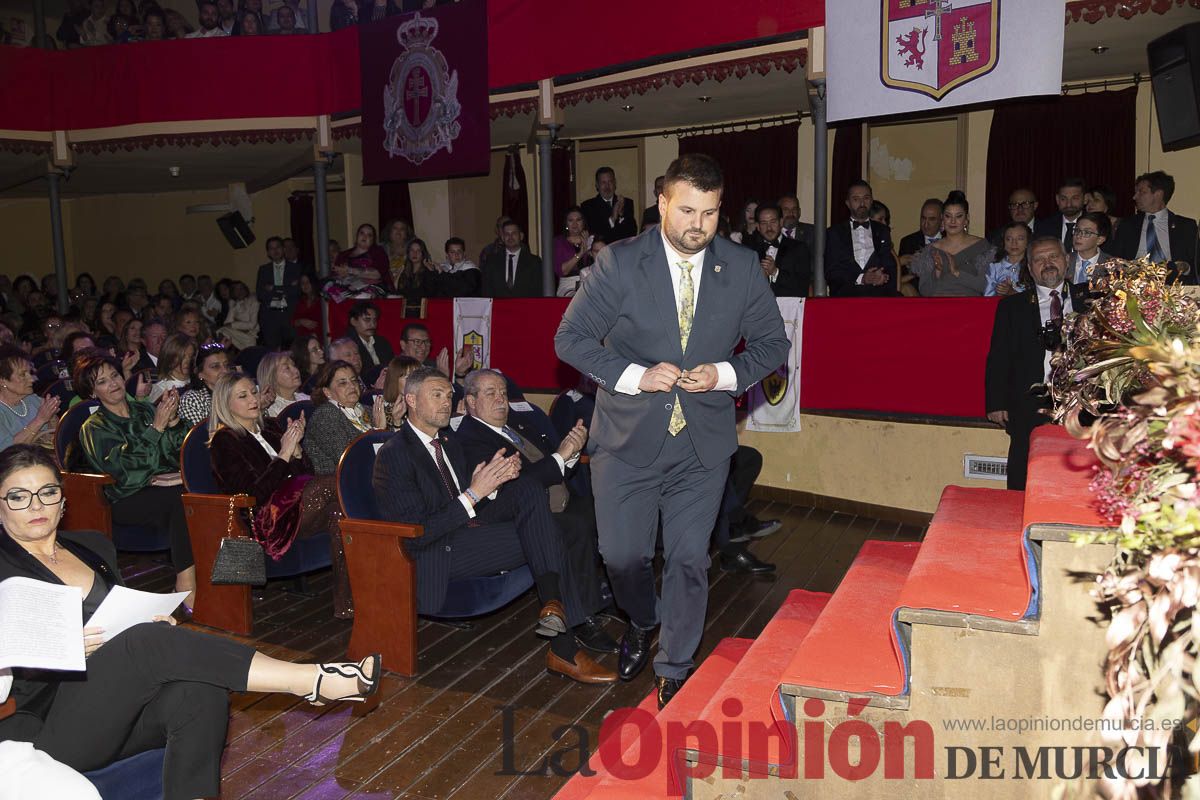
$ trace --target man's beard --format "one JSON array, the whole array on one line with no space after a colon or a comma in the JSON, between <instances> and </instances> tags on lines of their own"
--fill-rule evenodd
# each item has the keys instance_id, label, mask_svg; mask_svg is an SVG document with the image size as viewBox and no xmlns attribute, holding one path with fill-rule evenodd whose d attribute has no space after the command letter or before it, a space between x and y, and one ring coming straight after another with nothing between
<instances>
[{"instance_id":1,"label":"man's beard","mask_svg":"<svg viewBox=\"0 0 1200 800\"><path fill-rule=\"evenodd\" d=\"M679 233L667 226L666 235L668 240L676 250L682 253L692 255L700 252L705 249L715 235L715 230L711 236L707 234L701 229L693 229L689 228ZM698 234L700 238L698 245L696 239L690 240L686 238L688 234Z\"/></svg>"}]
</instances>

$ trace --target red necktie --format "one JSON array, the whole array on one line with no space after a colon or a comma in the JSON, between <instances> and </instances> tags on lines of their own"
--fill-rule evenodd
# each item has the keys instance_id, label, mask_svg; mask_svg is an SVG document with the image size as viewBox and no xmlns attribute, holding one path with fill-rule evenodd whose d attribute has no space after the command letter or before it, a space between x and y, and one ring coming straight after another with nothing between
<instances>
[{"instance_id":1,"label":"red necktie","mask_svg":"<svg viewBox=\"0 0 1200 800\"><path fill-rule=\"evenodd\" d=\"M454 481L443 455L443 451L441 442L436 437L430 442L434 450L435 461L442 481L450 497L454 498L458 494L454 489Z\"/></svg>"},{"instance_id":2,"label":"red necktie","mask_svg":"<svg viewBox=\"0 0 1200 800\"><path fill-rule=\"evenodd\" d=\"M1051 321L1057 324L1061 324L1063 317L1063 306L1061 298L1057 290L1052 290L1050 294L1051 299L1050 310L1050 317Z\"/></svg>"}]
</instances>

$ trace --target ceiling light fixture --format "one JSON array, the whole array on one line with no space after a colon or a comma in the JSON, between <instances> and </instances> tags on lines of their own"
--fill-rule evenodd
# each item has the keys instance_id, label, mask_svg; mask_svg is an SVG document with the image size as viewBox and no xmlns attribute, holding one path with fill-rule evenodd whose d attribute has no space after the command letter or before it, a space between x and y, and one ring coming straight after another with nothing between
<instances>
[{"instance_id":1,"label":"ceiling light fixture","mask_svg":"<svg viewBox=\"0 0 1200 800\"><path fill-rule=\"evenodd\" d=\"M167 169L171 177L178 177L181 173L181 168L178 166L171 166Z\"/></svg>"},{"instance_id":2,"label":"ceiling light fixture","mask_svg":"<svg viewBox=\"0 0 1200 800\"><path fill-rule=\"evenodd\" d=\"M697 98L700 102L704 103L708 103L713 99L712 96L702 95Z\"/></svg>"},{"instance_id":3,"label":"ceiling light fixture","mask_svg":"<svg viewBox=\"0 0 1200 800\"><path fill-rule=\"evenodd\" d=\"M622 105L621 109L626 112L631 111L634 109L634 105L627 105Z\"/></svg>"},{"instance_id":4,"label":"ceiling light fixture","mask_svg":"<svg viewBox=\"0 0 1200 800\"><path fill-rule=\"evenodd\" d=\"M1097 55L1101 55L1107 52L1110 48L1107 46L1101 44L1091 48L1091 52Z\"/></svg>"}]
</instances>

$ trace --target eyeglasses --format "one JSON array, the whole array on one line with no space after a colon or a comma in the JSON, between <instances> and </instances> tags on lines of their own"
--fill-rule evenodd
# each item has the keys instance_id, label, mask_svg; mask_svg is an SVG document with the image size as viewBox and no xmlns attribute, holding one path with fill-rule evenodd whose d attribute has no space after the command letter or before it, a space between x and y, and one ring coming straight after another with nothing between
<instances>
[{"instance_id":1,"label":"eyeglasses","mask_svg":"<svg viewBox=\"0 0 1200 800\"><path fill-rule=\"evenodd\" d=\"M1073 232L1073 237L1086 238L1093 238L1099 236L1098 232L1076 228Z\"/></svg>"},{"instance_id":2,"label":"eyeglasses","mask_svg":"<svg viewBox=\"0 0 1200 800\"><path fill-rule=\"evenodd\" d=\"M423 345L427 346L431 345L431 339L414 339L410 338L405 340L407 343L415 345Z\"/></svg>"},{"instance_id":3,"label":"eyeglasses","mask_svg":"<svg viewBox=\"0 0 1200 800\"><path fill-rule=\"evenodd\" d=\"M39 489L36 493L23 489L13 489L2 497L10 510L17 511L29 508L32 502L32 498L36 494L43 506L52 506L60 504L63 499L62 487L57 484L48 484Z\"/></svg>"},{"instance_id":4,"label":"eyeglasses","mask_svg":"<svg viewBox=\"0 0 1200 800\"><path fill-rule=\"evenodd\" d=\"M1009 209L1028 209L1033 207L1036 203L1036 201L1020 201L1022 202L1011 203L1007 204Z\"/></svg>"}]
</instances>

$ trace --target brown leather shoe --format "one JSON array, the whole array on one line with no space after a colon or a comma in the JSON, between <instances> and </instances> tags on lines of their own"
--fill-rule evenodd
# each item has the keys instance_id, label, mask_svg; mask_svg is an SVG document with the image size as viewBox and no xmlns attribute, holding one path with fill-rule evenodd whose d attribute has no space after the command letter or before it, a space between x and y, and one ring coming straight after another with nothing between
<instances>
[{"instance_id":1,"label":"brown leather shoe","mask_svg":"<svg viewBox=\"0 0 1200 800\"><path fill-rule=\"evenodd\" d=\"M551 638L567 632L567 628L565 611L561 602L557 600L551 600L544 605L540 611L536 631L537 635L546 638Z\"/></svg>"},{"instance_id":2,"label":"brown leather shoe","mask_svg":"<svg viewBox=\"0 0 1200 800\"><path fill-rule=\"evenodd\" d=\"M574 663L566 661L551 651L547 652L546 666L548 671L560 674L579 682L587 684L611 684L617 682L616 671L604 667L580 649L574 656Z\"/></svg>"}]
</instances>

